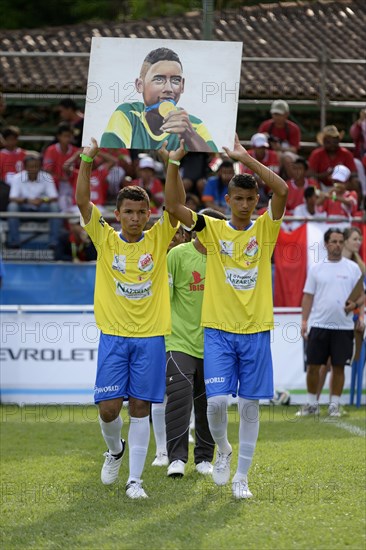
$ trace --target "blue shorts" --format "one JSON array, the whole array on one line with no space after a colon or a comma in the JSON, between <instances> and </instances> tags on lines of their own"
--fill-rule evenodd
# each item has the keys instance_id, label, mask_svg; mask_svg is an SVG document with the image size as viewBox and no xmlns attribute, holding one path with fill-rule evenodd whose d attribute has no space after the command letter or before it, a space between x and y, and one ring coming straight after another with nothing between
<instances>
[{"instance_id":1,"label":"blue shorts","mask_svg":"<svg viewBox=\"0 0 366 550\"><path fill-rule=\"evenodd\" d=\"M260 332L252 334L237 334L215 329L204 328L204 373L207 398L219 395L231 394L235 396L238 392L239 397L250 399L271 399L273 395L273 371L270 344L270 331Z\"/></svg>"},{"instance_id":2,"label":"blue shorts","mask_svg":"<svg viewBox=\"0 0 366 550\"><path fill-rule=\"evenodd\" d=\"M130 397L155 403L163 403L166 384L165 370L166 358L164 336L139 338L115 336L101 333L99 342L96 381L94 391L94 403L117 398Z\"/></svg>"}]
</instances>

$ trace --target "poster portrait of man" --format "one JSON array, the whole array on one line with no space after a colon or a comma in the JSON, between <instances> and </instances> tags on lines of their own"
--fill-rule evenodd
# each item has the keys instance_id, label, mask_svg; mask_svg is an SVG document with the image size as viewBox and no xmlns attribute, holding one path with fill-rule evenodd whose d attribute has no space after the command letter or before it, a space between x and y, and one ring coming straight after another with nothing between
<instances>
[{"instance_id":1,"label":"poster portrait of man","mask_svg":"<svg viewBox=\"0 0 366 550\"><path fill-rule=\"evenodd\" d=\"M114 38L93 38L90 60L83 140L83 144L88 144L92 136L96 138L102 147L148 150L158 150L166 140L168 150L176 149L183 138L187 151L214 152L220 151L222 145L231 142L235 132L241 61L242 43L232 42L217 42Z\"/></svg>"}]
</instances>

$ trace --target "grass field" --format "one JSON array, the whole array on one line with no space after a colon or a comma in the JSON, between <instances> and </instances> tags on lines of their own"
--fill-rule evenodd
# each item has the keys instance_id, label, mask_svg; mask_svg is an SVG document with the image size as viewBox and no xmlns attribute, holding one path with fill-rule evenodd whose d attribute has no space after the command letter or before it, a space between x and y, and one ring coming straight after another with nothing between
<instances>
[{"instance_id":1,"label":"grass field","mask_svg":"<svg viewBox=\"0 0 366 550\"><path fill-rule=\"evenodd\" d=\"M120 473L120 483L112 487L104 487L98 480L105 450L94 407L29 406L22 408L3 405L1 411L1 489L2 493L1 546L2 550L27 548L74 549L202 549L356 549L365 549L365 409L349 408L349 415L340 419L329 419L324 411L319 418L295 418L296 407L262 407L259 439L249 479L254 498L247 501L233 501L229 487L219 488L195 472L192 460L186 470L187 475L182 479L167 479L166 468L151 468L155 447L152 436L143 479L149 500L131 501L124 494L129 457L125 457ZM230 408L230 440L237 455L237 438L238 420L236 408ZM123 409L124 424L123 435L127 439L127 412Z\"/></svg>"}]
</instances>

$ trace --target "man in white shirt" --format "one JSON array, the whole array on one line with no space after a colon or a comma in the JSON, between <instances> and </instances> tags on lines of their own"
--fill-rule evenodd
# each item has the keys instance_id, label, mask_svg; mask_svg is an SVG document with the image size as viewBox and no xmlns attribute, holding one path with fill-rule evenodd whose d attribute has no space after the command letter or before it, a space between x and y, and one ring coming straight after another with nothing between
<instances>
[{"instance_id":1,"label":"man in white shirt","mask_svg":"<svg viewBox=\"0 0 366 550\"><path fill-rule=\"evenodd\" d=\"M58 201L58 193L52 176L48 173L41 170L41 160L39 154L27 156L24 160L24 165L25 169L13 177L9 200L8 211L13 213L22 212L59 212ZM8 248L19 248L20 244L19 228L20 222L19 218L15 217L8 219L9 234L8 243ZM59 237L62 220L55 218L50 218L50 235L49 248L55 248Z\"/></svg>"},{"instance_id":2,"label":"man in white shirt","mask_svg":"<svg viewBox=\"0 0 366 550\"><path fill-rule=\"evenodd\" d=\"M327 258L322 262L313 265L309 270L304 289L302 304L302 323L301 332L304 339L308 339L307 352L307 404L298 412L296 416L306 416L319 413L319 408L317 400L317 391L320 366L326 363L330 356L332 367L332 378L330 384L330 402L328 411L330 416L336 417L341 416L339 405L344 383L344 366L351 363L353 347L354 323L352 313L359 301L364 300L364 293L360 291L360 296L356 298L356 302L348 301L349 296L363 274L358 265L342 256L344 237L342 231L338 228L329 228L324 236L324 241L327 252ZM308 323L311 330L308 335Z\"/></svg>"}]
</instances>

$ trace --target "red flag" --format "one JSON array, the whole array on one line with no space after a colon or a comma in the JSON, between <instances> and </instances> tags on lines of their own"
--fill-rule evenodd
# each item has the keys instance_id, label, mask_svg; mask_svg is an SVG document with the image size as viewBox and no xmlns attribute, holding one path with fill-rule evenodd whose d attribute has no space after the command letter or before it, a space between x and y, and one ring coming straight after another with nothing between
<instances>
[{"instance_id":1,"label":"red flag","mask_svg":"<svg viewBox=\"0 0 366 550\"><path fill-rule=\"evenodd\" d=\"M274 253L275 269L275 278L274 283L275 287L274 300L275 307L299 307L301 304L307 269L307 226L304 224L293 232L288 233L281 229L275 249Z\"/></svg>"}]
</instances>

